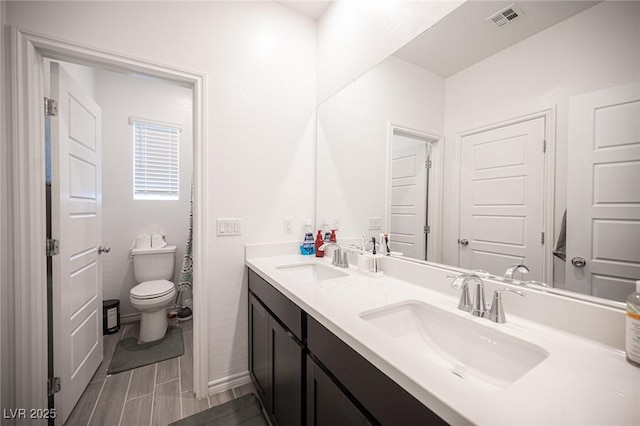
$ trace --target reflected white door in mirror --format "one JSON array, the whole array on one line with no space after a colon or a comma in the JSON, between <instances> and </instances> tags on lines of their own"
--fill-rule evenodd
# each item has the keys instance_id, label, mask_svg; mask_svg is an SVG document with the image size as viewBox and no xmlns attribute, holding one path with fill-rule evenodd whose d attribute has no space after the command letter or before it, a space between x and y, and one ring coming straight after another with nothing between
<instances>
[{"instance_id":1,"label":"reflected white door in mirror","mask_svg":"<svg viewBox=\"0 0 640 426\"><path fill-rule=\"evenodd\" d=\"M392 141L391 170L391 192L390 219L391 249L409 257L423 260L427 260L428 220L427 210L429 201L428 192L428 177L431 164L429 159L430 147L429 143L415 137L394 132Z\"/></svg>"},{"instance_id":2,"label":"reflected white door in mirror","mask_svg":"<svg viewBox=\"0 0 640 426\"><path fill-rule=\"evenodd\" d=\"M570 161L568 165L566 278L567 290L620 301L635 290L635 280L640 280L640 166L640 83L631 84L576 96L570 99L568 148Z\"/></svg>"},{"instance_id":3,"label":"reflected white door in mirror","mask_svg":"<svg viewBox=\"0 0 640 426\"><path fill-rule=\"evenodd\" d=\"M467 269L479 269L501 276L511 264L526 264L530 271L526 280L544 281L544 242L542 235L544 228L544 216L543 212L545 117L538 117L532 119L466 135L461 138L460 240L459 249L460 266Z\"/></svg>"}]
</instances>

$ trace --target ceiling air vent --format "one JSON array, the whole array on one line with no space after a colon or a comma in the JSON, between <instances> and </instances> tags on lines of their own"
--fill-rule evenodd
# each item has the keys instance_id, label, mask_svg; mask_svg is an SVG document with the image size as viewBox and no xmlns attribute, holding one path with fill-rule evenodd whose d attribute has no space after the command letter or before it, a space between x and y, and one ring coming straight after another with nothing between
<instances>
[{"instance_id":1,"label":"ceiling air vent","mask_svg":"<svg viewBox=\"0 0 640 426\"><path fill-rule=\"evenodd\" d=\"M524 15L521 9L515 4L511 4L505 8L486 19L488 21L490 20L500 27L501 27L520 17Z\"/></svg>"}]
</instances>

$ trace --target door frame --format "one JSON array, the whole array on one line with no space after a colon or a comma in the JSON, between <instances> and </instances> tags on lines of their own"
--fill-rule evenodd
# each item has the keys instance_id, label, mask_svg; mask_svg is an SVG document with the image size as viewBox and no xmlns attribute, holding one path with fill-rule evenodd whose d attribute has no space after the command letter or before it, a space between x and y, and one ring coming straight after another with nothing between
<instances>
[{"instance_id":1,"label":"door frame","mask_svg":"<svg viewBox=\"0 0 640 426\"><path fill-rule=\"evenodd\" d=\"M452 231L451 238L460 238L461 177L462 145L462 139L467 136L539 118L545 118L545 126L546 154L544 158L543 185L543 230L545 237L543 260L543 272L544 282L553 287L553 247L555 242L554 233L555 185L555 150L556 128L556 105L532 113L503 120L479 127L457 133L454 148L455 159L451 161L453 182L452 207L451 215L452 219ZM451 259L455 259L456 266L460 265L459 244L451 242Z\"/></svg>"},{"instance_id":2,"label":"door frame","mask_svg":"<svg viewBox=\"0 0 640 426\"><path fill-rule=\"evenodd\" d=\"M432 133L391 122L388 122L386 172L384 229L390 229L391 220L392 162L393 138L395 133L418 139L431 145L431 157L432 167L429 175L428 190L429 197L427 209L428 225L432 227L427 243L427 253L433 254L428 262L440 263L442 258L442 206L443 178L443 150L442 143L443 137Z\"/></svg>"},{"instance_id":3,"label":"door frame","mask_svg":"<svg viewBox=\"0 0 640 426\"><path fill-rule=\"evenodd\" d=\"M14 251L14 301L15 310L13 331L15 336L14 361L15 404L20 407L47 408L47 276L45 250L46 235L45 216L45 189L43 79L43 57L114 70L144 74L193 89L194 201L194 235L208 235L206 220L207 205L205 196L207 183L204 165L206 154L205 90L206 78L205 74L171 67L11 27L11 115L12 159L14 180L12 184L12 211L14 219L13 247ZM208 395L207 331L207 289L204 278L208 275L207 258L207 247L202 238L194 238L194 282L203 284L193 289L198 297L194 297L194 390L198 399Z\"/></svg>"}]
</instances>

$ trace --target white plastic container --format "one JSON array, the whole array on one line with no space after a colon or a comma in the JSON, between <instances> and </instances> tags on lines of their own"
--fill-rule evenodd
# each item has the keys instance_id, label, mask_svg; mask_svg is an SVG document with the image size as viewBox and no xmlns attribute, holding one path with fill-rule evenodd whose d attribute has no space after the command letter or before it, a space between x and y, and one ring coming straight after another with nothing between
<instances>
[{"instance_id":1,"label":"white plastic container","mask_svg":"<svg viewBox=\"0 0 640 426\"><path fill-rule=\"evenodd\" d=\"M626 356L628 361L635 366L640 367L640 281L636 281L636 292L632 293L627 297L626 302Z\"/></svg>"}]
</instances>

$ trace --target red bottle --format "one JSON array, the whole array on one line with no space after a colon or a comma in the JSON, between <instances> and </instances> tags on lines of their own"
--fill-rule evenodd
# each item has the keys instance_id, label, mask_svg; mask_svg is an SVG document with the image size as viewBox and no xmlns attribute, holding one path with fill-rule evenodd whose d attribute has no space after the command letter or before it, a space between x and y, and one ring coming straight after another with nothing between
<instances>
[{"instance_id":1,"label":"red bottle","mask_svg":"<svg viewBox=\"0 0 640 426\"><path fill-rule=\"evenodd\" d=\"M324 250L320 250L320 245L321 247L324 243L323 239L322 232L323 231L319 230L318 231L315 242L315 256L318 257L324 257Z\"/></svg>"},{"instance_id":2,"label":"red bottle","mask_svg":"<svg viewBox=\"0 0 640 426\"><path fill-rule=\"evenodd\" d=\"M337 230L331 230L330 238L329 241L335 243L337 242L336 231Z\"/></svg>"}]
</instances>

